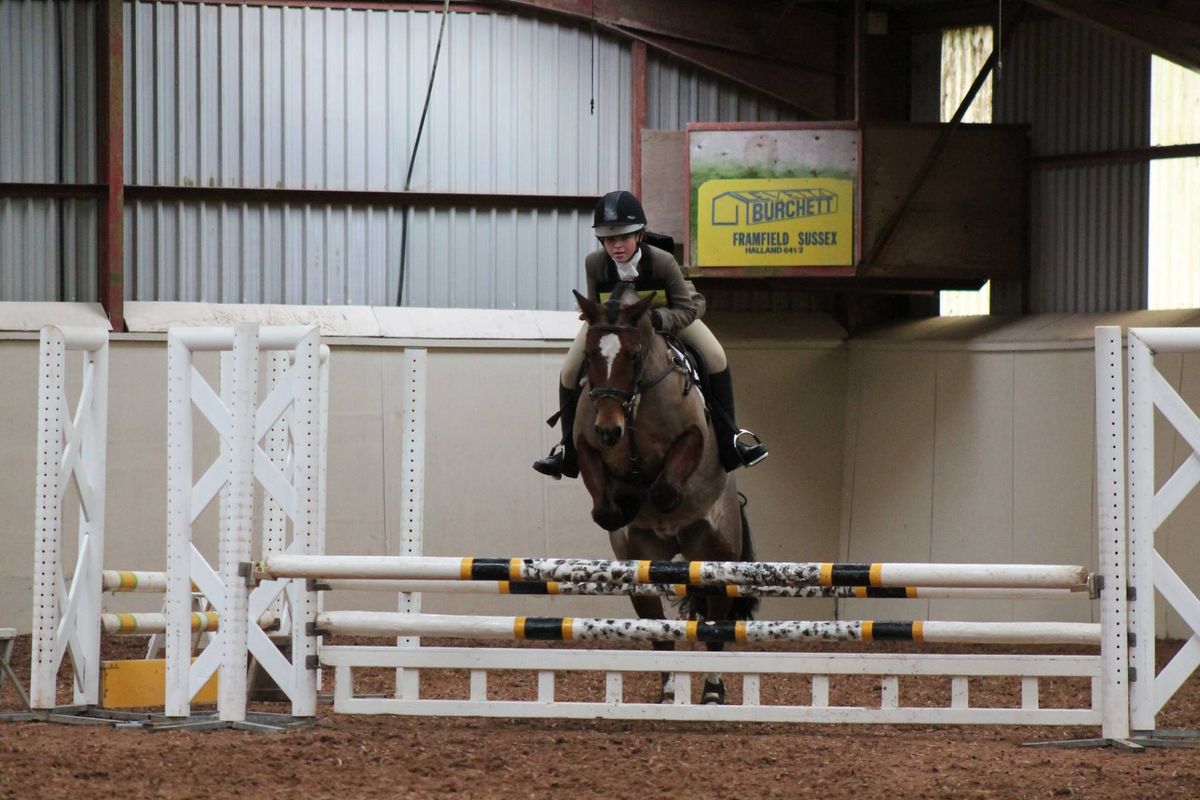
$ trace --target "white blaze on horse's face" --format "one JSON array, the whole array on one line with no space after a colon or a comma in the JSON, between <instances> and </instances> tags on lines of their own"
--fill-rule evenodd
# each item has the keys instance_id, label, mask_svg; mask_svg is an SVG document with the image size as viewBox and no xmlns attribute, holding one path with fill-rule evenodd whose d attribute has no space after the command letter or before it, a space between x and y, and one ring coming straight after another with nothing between
<instances>
[{"instance_id":1,"label":"white blaze on horse's face","mask_svg":"<svg viewBox=\"0 0 1200 800\"><path fill-rule=\"evenodd\" d=\"M606 361L607 369L607 379L611 381L611 375L614 362L617 355L621 349L621 343L618 335L614 333L608 333L601 338L599 344L599 351Z\"/></svg>"}]
</instances>

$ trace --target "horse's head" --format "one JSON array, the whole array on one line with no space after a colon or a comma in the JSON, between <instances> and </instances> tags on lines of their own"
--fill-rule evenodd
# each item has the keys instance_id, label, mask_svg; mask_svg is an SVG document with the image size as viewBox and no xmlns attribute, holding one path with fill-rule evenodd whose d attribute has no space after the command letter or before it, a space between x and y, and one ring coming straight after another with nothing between
<instances>
[{"instance_id":1,"label":"horse's head","mask_svg":"<svg viewBox=\"0 0 1200 800\"><path fill-rule=\"evenodd\" d=\"M627 291L603 303L594 302L575 291L575 296L582 313L581 317L588 325L585 343L585 359L590 398L594 401L596 410L594 425L599 442L604 447L611 447L621 440L633 410L654 333L649 312L655 293L640 298L635 291Z\"/></svg>"}]
</instances>

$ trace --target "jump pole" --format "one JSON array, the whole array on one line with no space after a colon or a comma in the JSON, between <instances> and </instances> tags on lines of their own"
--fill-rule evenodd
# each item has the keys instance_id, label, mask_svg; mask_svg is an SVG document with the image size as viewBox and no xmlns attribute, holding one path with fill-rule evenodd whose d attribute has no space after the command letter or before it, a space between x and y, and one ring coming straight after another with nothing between
<instances>
[{"instance_id":1,"label":"jump pole","mask_svg":"<svg viewBox=\"0 0 1200 800\"><path fill-rule=\"evenodd\" d=\"M814 587L713 585L709 586L693 586L685 584L634 584L503 581L397 580L389 579L316 579L313 586L318 591L371 591L412 593L488 594L550 596L620 596L701 597L843 598L908 599L1060 599L1090 596L1086 591L1067 589L1015 588L990 589L970 588L822 586Z\"/></svg>"},{"instance_id":2,"label":"jump pole","mask_svg":"<svg viewBox=\"0 0 1200 800\"><path fill-rule=\"evenodd\" d=\"M863 586L886 587L925 586L939 588L1047 588L1087 590L1089 574L1085 567L1068 565L946 564L895 563L851 564L808 562L715 562L625 561L545 558L491 559L445 557L391 557L278 555L268 557L253 568L258 579L295 578L486 580L628 583L682 583L697 585Z\"/></svg>"},{"instance_id":3,"label":"jump pole","mask_svg":"<svg viewBox=\"0 0 1200 800\"><path fill-rule=\"evenodd\" d=\"M703 622L676 620L480 616L341 611L319 614L315 626L320 633L367 636L431 636L457 638L554 641L677 642L911 641L928 643L996 644L1100 644L1100 624L1055 622L856 621L765 621Z\"/></svg>"}]
</instances>

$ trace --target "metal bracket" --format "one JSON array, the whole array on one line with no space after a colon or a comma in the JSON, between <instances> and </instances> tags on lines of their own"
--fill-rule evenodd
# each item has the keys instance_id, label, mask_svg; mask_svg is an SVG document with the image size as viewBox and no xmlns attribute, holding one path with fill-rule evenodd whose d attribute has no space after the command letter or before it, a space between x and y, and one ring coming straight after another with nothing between
<instances>
[{"instance_id":1,"label":"metal bracket","mask_svg":"<svg viewBox=\"0 0 1200 800\"><path fill-rule=\"evenodd\" d=\"M1088 578L1087 584L1090 598L1094 599L1099 598L1105 587L1105 575L1098 573L1091 573Z\"/></svg>"},{"instance_id":2,"label":"metal bracket","mask_svg":"<svg viewBox=\"0 0 1200 800\"><path fill-rule=\"evenodd\" d=\"M254 562L240 562L238 566L238 573L239 577L243 578L246 586L251 587L256 586L258 581L255 576Z\"/></svg>"},{"instance_id":3,"label":"metal bracket","mask_svg":"<svg viewBox=\"0 0 1200 800\"><path fill-rule=\"evenodd\" d=\"M320 660L318 655L308 655L305 659L305 667L309 670L316 670L321 668Z\"/></svg>"},{"instance_id":4,"label":"metal bracket","mask_svg":"<svg viewBox=\"0 0 1200 800\"><path fill-rule=\"evenodd\" d=\"M1137 594L1136 587L1132 585L1128 585L1126 588L1126 601L1132 602L1137 600Z\"/></svg>"}]
</instances>

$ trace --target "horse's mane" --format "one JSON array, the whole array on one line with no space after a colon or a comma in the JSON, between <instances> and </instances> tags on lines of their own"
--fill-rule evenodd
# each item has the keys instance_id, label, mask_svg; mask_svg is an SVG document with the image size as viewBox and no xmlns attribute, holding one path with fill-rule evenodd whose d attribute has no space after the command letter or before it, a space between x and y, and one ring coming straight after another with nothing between
<instances>
[{"instance_id":1,"label":"horse's mane","mask_svg":"<svg viewBox=\"0 0 1200 800\"><path fill-rule=\"evenodd\" d=\"M626 283L618 283L614 288L609 298L604 304L606 322L610 324L615 323L622 308L633 304L641 300L641 296L633 285Z\"/></svg>"}]
</instances>

